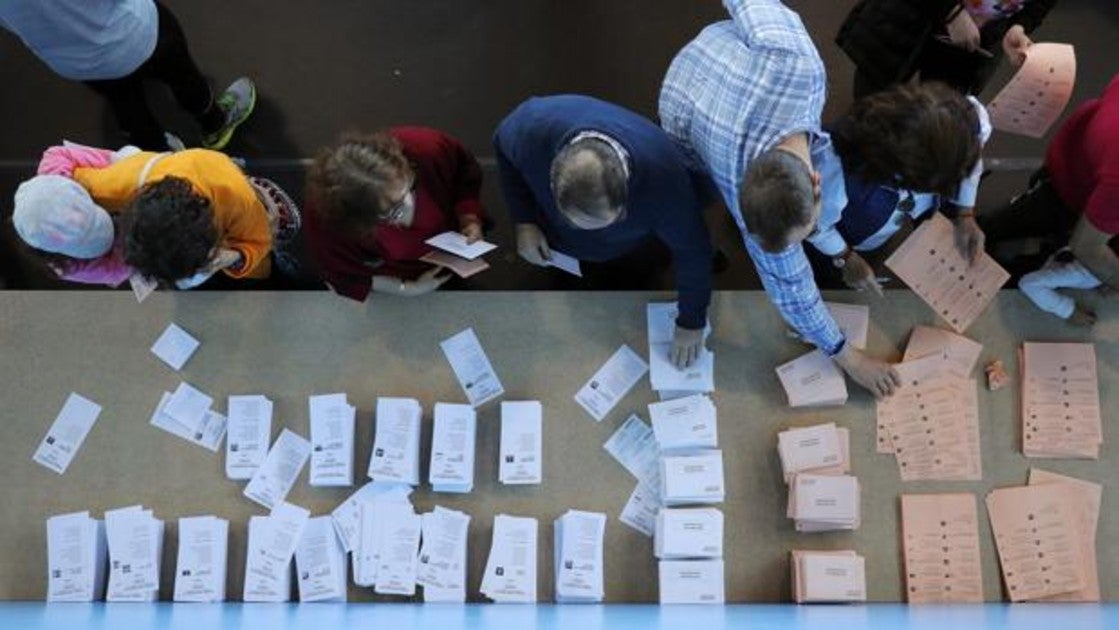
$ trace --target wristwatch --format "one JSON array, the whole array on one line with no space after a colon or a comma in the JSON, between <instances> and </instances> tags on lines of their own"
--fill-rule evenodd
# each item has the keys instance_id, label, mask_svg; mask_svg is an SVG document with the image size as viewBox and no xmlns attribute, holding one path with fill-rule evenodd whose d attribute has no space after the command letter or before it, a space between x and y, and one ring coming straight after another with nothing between
<instances>
[{"instance_id":1,"label":"wristwatch","mask_svg":"<svg viewBox=\"0 0 1119 630\"><path fill-rule=\"evenodd\" d=\"M832 263L835 268L839 269L843 269L847 264L847 260L853 251L848 247L842 252L838 255L832 258Z\"/></svg>"}]
</instances>

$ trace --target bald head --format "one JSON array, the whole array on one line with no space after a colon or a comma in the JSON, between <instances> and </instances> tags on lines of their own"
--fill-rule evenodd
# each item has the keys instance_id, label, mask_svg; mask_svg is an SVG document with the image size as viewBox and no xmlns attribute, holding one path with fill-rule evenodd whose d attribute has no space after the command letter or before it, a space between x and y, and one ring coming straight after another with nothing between
<instances>
[{"instance_id":1,"label":"bald head","mask_svg":"<svg viewBox=\"0 0 1119 630\"><path fill-rule=\"evenodd\" d=\"M604 227L614 222L620 216L626 200L627 178L624 165L616 152L604 141L592 138L585 138L565 146L553 160L551 168L551 183L556 205L560 212L578 227Z\"/></svg>"}]
</instances>

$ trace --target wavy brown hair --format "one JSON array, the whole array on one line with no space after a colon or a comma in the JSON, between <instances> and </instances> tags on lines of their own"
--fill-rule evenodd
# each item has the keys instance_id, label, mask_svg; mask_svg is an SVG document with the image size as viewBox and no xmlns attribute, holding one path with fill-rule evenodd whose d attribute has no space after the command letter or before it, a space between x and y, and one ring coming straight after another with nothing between
<instances>
[{"instance_id":1,"label":"wavy brown hair","mask_svg":"<svg viewBox=\"0 0 1119 630\"><path fill-rule=\"evenodd\" d=\"M382 199L385 188L411 172L411 167L403 152L401 144L386 130L369 134L349 133L342 136L337 144L321 151L310 168L308 176L308 194L313 201L312 208L325 222L338 229L363 231L374 228L387 208L382 207Z\"/></svg>"}]
</instances>

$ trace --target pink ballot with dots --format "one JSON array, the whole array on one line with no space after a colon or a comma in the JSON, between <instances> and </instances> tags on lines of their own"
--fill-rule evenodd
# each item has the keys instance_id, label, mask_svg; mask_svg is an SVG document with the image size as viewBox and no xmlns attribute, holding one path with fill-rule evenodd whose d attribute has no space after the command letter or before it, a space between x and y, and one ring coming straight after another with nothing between
<instances>
[{"instance_id":1,"label":"pink ballot with dots","mask_svg":"<svg viewBox=\"0 0 1119 630\"><path fill-rule=\"evenodd\" d=\"M1034 43L1027 51L1025 61L1015 75L990 103L988 109L992 125L996 129L1037 138L1042 137L1058 119L1070 100L1075 82L1076 70L1075 52L1072 45L1053 43Z\"/></svg>"},{"instance_id":2,"label":"pink ballot with dots","mask_svg":"<svg viewBox=\"0 0 1119 630\"><path fill-rule=\"evenodd\" d=\"M905 494L901 496L902 526L906 594L909 604L930 603L982 603L984 599L976 497L969 493L950 494Z\"/></svg>"}]
</instances>

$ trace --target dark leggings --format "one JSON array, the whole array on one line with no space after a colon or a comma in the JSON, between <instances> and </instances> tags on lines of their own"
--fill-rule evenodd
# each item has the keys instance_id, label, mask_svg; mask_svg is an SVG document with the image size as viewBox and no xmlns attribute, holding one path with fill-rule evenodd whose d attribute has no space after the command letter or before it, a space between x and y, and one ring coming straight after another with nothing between
<instances>
[{"instance_id":1,"label":"dark leggings","mask_svg":"<svg viewBox=\"0 0 1119 630\"><path fill-rule=\"evenodd\" d=\"M144 90L144 82L148 79L157 80L169 86L180 106L196 119L204 133L216 132L224 123L224 114L216 104L209 84L191 57L181 25L172 13L162 3L156 2L158 14L158 34L156 46L151 56L133 73L119 79L86 82L89 86L107 99L121 127L128 136L131 143L147 150L164 150L168 148L163 129L150 109Z\"/></svg>"}]
</instances>

